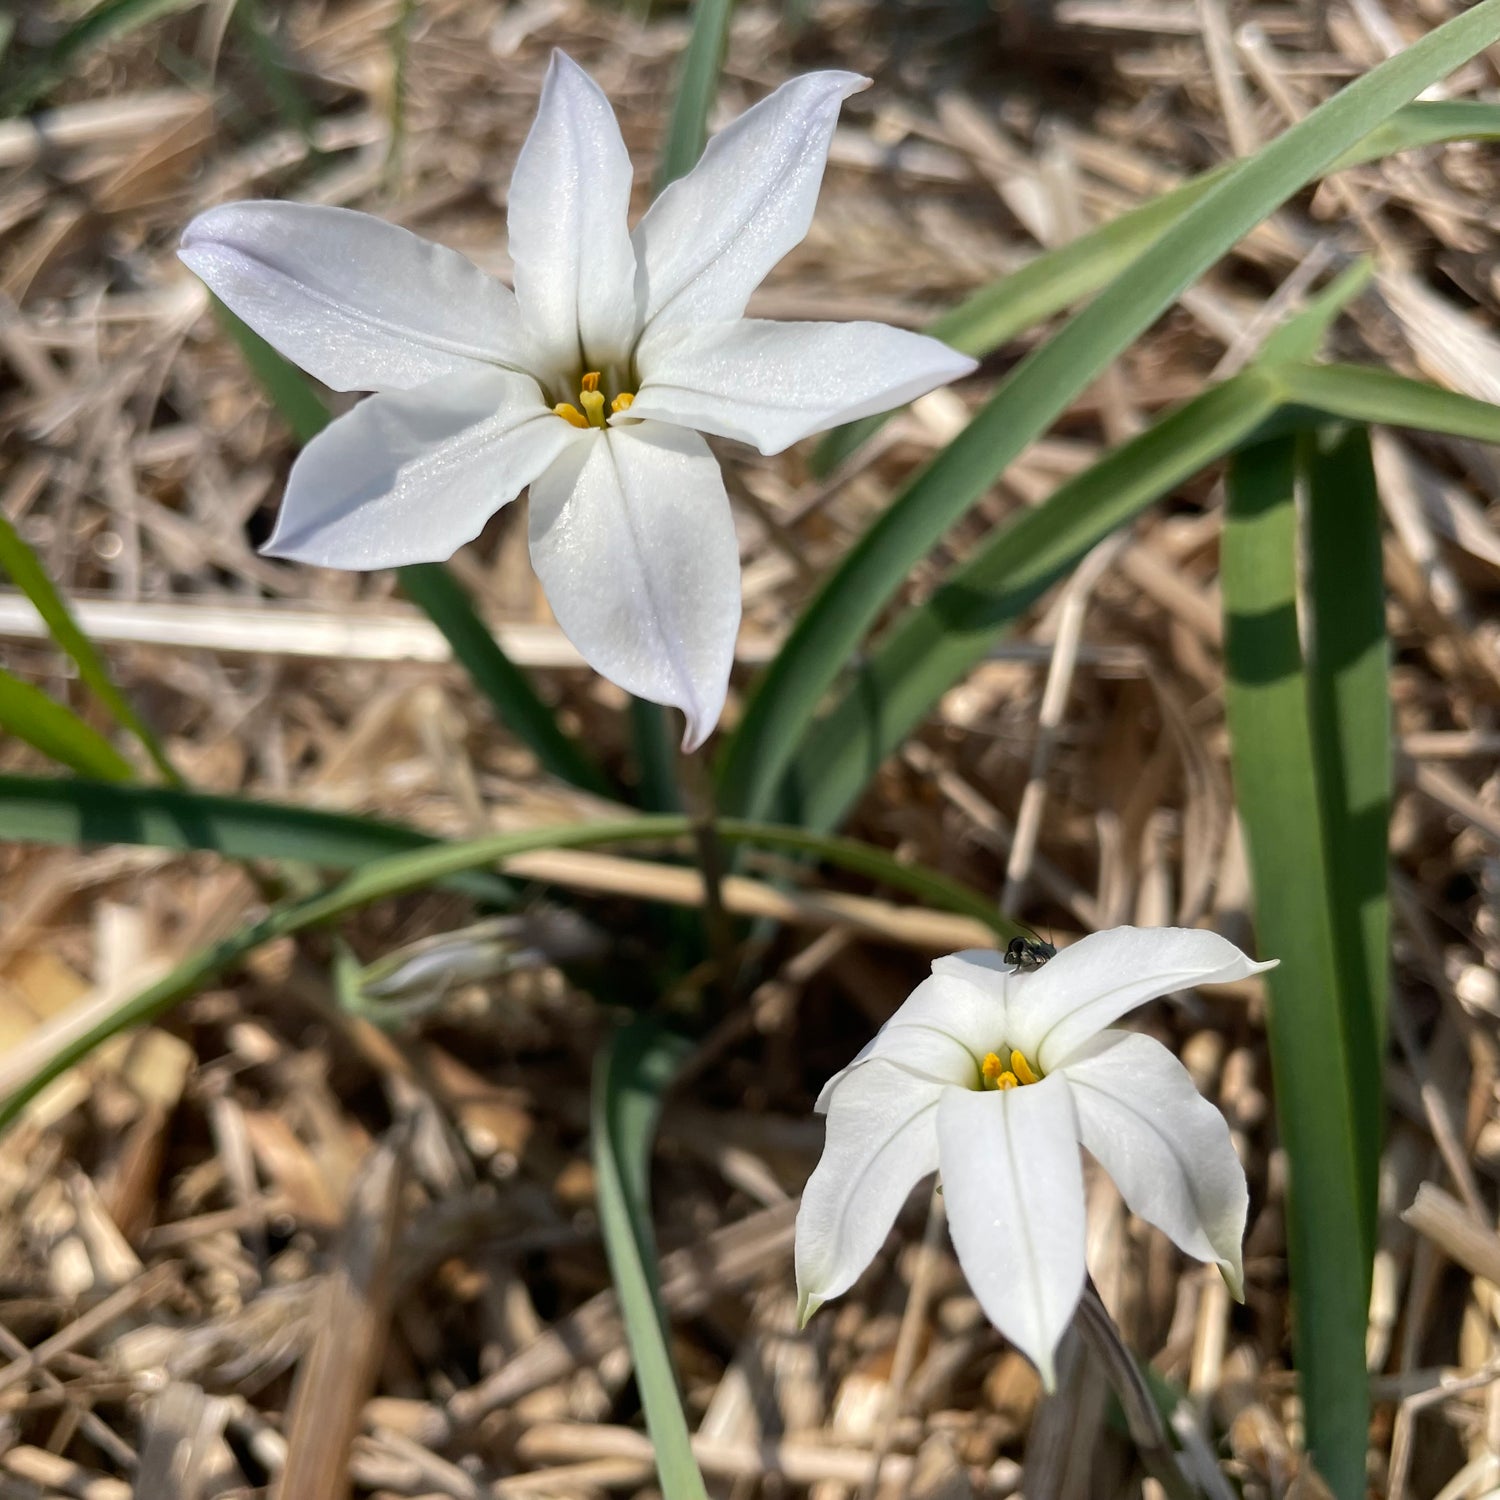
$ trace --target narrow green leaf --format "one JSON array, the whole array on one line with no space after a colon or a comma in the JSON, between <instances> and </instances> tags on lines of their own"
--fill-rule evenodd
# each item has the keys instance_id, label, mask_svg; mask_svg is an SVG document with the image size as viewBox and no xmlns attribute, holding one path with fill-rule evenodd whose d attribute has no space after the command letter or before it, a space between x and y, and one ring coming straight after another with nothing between
<instances>
[{"instance_id":1,"label":"narrow green leaf","mask_svg":"<svg viewBox=\"0 0 1500 1500\"><path fill-rule=\"evenodd\" d=\"M116 722L136 737L167 782L180 785L181 779L155 734L130 704L114 682L104 658L77 622L38 558L5 515L0 512L0 567L35 606L55 644L74 662L83 681ZM126 764L111 750L111 754L120 764Z\"/></svg>"},{"instance_id":2,"label":"narrow green leaf","mask_svg":"<svg viewBox=\"0 0 1500 1500\"><path fill-rule=\"evenodd\" d=\"M706 1490L692 1452L690 1435L669 1353L667 1328L656 1279L656 1250L650 1210L649 1166L662 1093L692 1049L691 1043L643 1019L614 1033L601 1050L595 1064L591 1096L591 1138L601 1229L645 1415L664 1500L706 1500Z\"/></svg>"},{"instance_id":3,"label":"narrow green leaf","mask_svg":"<svg viewBox=\"0 0 1500 1500\"><path fill-rule=\"evenodd\" d=\"M559 727L553 710L540 699L528 676L507 657L451 572L442 564L418 564L397 569L404 593L428 615L450 644L456 660L464 667L475 686L488 698L499 719L531 749L548 772L583 789L608 798L618 794L600 769Z\"/></svg>"},{"instance_id":4,"label":"narrow green leaf","mask_svg":"<svg viewBox=\"0 0 1500 1500\"><path fill-rule=\"evenodd\" d=\"M1388 848L1393 752L1390 720L1381 509L1367 430L1354 426L1329 426L1304 436L1299 452L1306 477L1304 626L1310 713L1321 800L1335 951L1362 1173L1361 1193L1369 1237L1374 1238L1384 1111L1383 1069L1389 965Z\"/></svg>"},{"instance_id":5,"label":"narrow green leaf","mask_svg":"<svg viewBox=\"0 0 1500 1500\"><path fill-rule=\"evenodd\" d=\"M924 604L905 612L856 671L833 707L811 730L789 770L789 800L797 821L817 830L836 827L886 756L893 752L943 694L981 660L1019 615L1105 535L1247 439L1277 408L1276 387L1254 367L1178 409L1059 488L1045 503L999 526Z\"/></svg>"},{"instance_id":6,"label":"narrow green leaf","mask_svg":"<svg viewBox=\"0 0 1500 1500\"><path fill-rule=\"evenodd\" d=\"M435 844L363 864L331 890L274 907L264 918L183 961L159 982L129 1000L69 1044L0 1107L0 1129L40 1090L118 1032L155 1020L262 944L324 924L374 901L454 880L532 850L687 839L693 832L691 820L675 816L639 816L632 819L526 830L461 843ZM734 822L717 826L719 837L816 856L830 864L855 870L929 899L984 921L1002 937L1014 934L1014 925L999 918L981 896L935 872L898 862L885 852L849 839L819 837L804 830ZM0 794L13 792L20 777L0 778ZM177 837L191 839L194 831L190 821ZM209 799L176 793L192 805ZM32 806L47 806L46 798L35 798ZM151 813L163 813L160 800Z\"/></svg>"},{"instance_id":7,"label":"narrow green leaf","mask_svg":"<svg viewBox=\"0 0 1500 1500\"><path fill-rule=\"evenodd\" d=\"M358 869L406 852L463 849L403 825L365 817L229 796L137 786L115 787L82 780L0 775L0 825L11 840L60 844L115 843L213 851L233 859L290 858L322 868ZM968 915L992 927L1004 939L1022 930L999 916L984 895L927 867L899 859L874 845L797 828L730 820L714 825L721 840L807 856L909 894L931 907ZM508 883L463 870L447 882L482 900L505 904L515 898ZM692 820L675 814L631 824L642 840L683 841L693 834Z\"/></svg>"},{"instance_id":8,"label":"narrow green leaf","mask_svg":"<svg viewBox=\"0 0 1500 1500\"><path fill-rule=\"evenodd\" d=\"M1118 278L1053 338L1021 363L961 435L920 472L855 546L821 589L758 684L721 765L722 805L731 812L756 815L768 806L826 690L910 569L987 489L994 479L1195 280L1261 220L1415 95L1500 37L1500 0L1483 0L1354 82L1219 181Z\"/></svg>"},{"instance_id":9,"label":"narrow green leaf","mask_svg":"<svg viewBox=\"0 0 1500 1500\"><path fill-rule=\"evenodd\" d=\"M1285 401L1311 409L1322 417L1335 417L1362 423L1376 423L1442 433L1489 443L1500 443L1500 406L1374 367L1346 365L1289 364L1275 367L1274 377L1283 389Z\"/></svg>"},{"instance_id":10,"label":"narrow green leaf","mask_svg":"<svg viewBox=\"0 0 1500 1500\"><path fill-rule=\"evenodd\" d=\"M1304 305L1273 330L1261 346L1257 359L1267 363L1312 361L1320 354L1323 342L1334 322L1347 305L1364 291L1373 279L1374 265L1370 257L1361 257L1348 266Z\"/></svg>"},{"instance_id":11,"label":"narrow green leaf","mask_svg":"<svg viewBox=\"0 0 1500 1500\"><path fill-rule=\"evenodd\" d=\"M685 53L672 113L658 166L656 186L658 192L691 170L702 153L707 137L707 123L717 89L728 37L733 0L694 0L692 34Z\"/></svg>"},{"instance_id":12,"label":"narrow green leaf","mask_svg":"<svg viewBox=\"0 0 1500 1500\"><path fill-rule=\"evenodd\" d=\"M305 865L338 870L357 868L396 854L437 846L444 841L412 828L367 817L222 795L157 787L102 785L97 781L0 775L0 825L9 841L67 845L122 844L214 852L234 860L293 860ZM447 881L448 886L482 902L506 907L517 899L514 885L483 871L468 871Z\"/></svg>"},{"instance_id":13,"label":"narrow green leaf","mask_svg":"<svg viewBox=\"0 0 1500 1500\"><path fill-rule=\"evenodd\" d=\"M1364 1350L1372 1249L1363 1195L1355 1089L1340 1002L1316 747L1297 619L1296 437L1283 437L1241 452L1230 464L1221 575L1226 627L1227 703L1236 798L1244 824L1253 879L1260 949L1282 961L1267 977L1272 1002L1268 1016L1279 1129L1290 1163L1287 1216L1296 1351L1310 1451L1338 1500L1363 1497L1369 1405Z\"/></svg>"},{"instance_id":14,"label":"narrow green leaf","mask_svg":"<svg viewBox=\"0 0 1500 1500\"><path fill-rule=\"evenodd\" d=\"M924 331L977 358L989 354L1025 330L1085 299L1122 271L1207 192L1243 164L1225 163L1034 259L974 294L927 326ZM1327 168L1324 175L1404 151L1458 140L1500 139L1500 105L1465 101L1415 103L1405 106ZM894 413L883 413L843 426L827 436L816 451L810 467L817 476L825 476L887 422Z\"/></svg>"},{"instance_id":15,"label":"narrow green leaf","mask_svg":"<svg viewBox=\"0 0 1500 1500\"><path fill-rule=\"evenodd\" d=\"M128 781L134 778L134 770L109 742L65 705L57 702L40 689L0 667L0 728L14 735L56 761L83 775L111 781ZM6 839L15 837L7 826Z\"/></svg>"},{"instance_id":16,"label":"narrow green leaf","mask_svg":"<svg viewBox=\"0 0 1500 1500\"><path fill-rule=\"evenodd\" d=\"M629 712L637 780L635 801L645 810L663 812L680 811L682 802L677 782L677 744L666 709L661 705L634 696L630 701Z\"/></svg>"}]
</instances>

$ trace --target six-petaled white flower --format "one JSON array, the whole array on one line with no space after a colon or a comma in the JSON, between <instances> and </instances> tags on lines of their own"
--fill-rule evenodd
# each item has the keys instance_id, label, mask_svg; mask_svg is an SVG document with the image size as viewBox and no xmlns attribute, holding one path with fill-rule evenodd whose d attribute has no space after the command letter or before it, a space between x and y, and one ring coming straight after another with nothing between
<instances>
[{"instance_id":1,"label":"six-petaled white flower","mask_svg":"<svg viewBox=\"0 0 1500 1500\"><path fill-rule=\"evenodd\" d=\"M770 269L807 234L841 102L869 82L849 72L820 72L793 79L714 137L694 171L664 191L632 231L627 226L632 167L607 98L576 64L554 52L535 121L516 163L507 208L515 293L459 255L364 213L272 201L229 204L199 215L184 232L180 256L251 328L332 389L376 392L307 445L294 466L269 553L328 566L361 569L445 559L529 484L531 558L561 628L592 666L625 689L686 712L685 747L694 748L710 733L723 707L740 614L739 554L721 472L700 432L741 440L769 455L830 426L898 405L973 369L974 362L932 339L876 323L767 322L743 317L748 298Z\"/></svg>"},{"instance_id":2,"label":"six-petaled white flower","mask_svg":"<svg viewBox=\"0 0 1500 1500\"><path fill-rule=\"evenodd\" d=\"M974 951L944 957L856 1059L825 1086L816 1106L828 1115L824 1152L804 1191L796 1226L795 1257L802 1318L849 1288L872 1260L916 1182L939 1171L952 1238L961 1264L986 1315L1036 1364L1050 1389L1056 1347L1077 1306L1085 1276L1085 1204L1079 1142L1113 1178L1129 1207L1197 1259L1217 1262L1235 1295L1242 1295L1242 1244L1247 1208L1246 1181L1223 1118L1197 1091L1184 1067L1163 1045L1143 1035L1107 1027L1126 1012L1156 997L1188 987L1243 978L1274 965L1254 962L1224 938L1203 930L1120 928L1087 936L1032 972L1021 971L994 952Z\"/></svg>"}]
</instances>

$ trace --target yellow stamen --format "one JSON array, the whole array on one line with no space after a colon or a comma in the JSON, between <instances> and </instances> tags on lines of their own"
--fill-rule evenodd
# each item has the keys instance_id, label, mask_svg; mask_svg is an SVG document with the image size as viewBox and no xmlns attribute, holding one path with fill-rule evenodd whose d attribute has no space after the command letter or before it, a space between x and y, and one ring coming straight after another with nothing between
<instances>
[{"instance_id":1,"label":"yellow stamen","mask_svg":"<svg viewBox=\"0 0 1500 1500\"><path fill-rule=\"evenodd\" d=\"M596 389L591 389L586 386L580 393L579 400L586 414L589 425L602 428L606 425L604 410L606 403L605 396Z\"/></svg>"},{"instance_id":2,"label":"yellow stamen","mask_svg":"<svg viewBox=\"0 0 1500 1500\"><path fill-rule=\"evenodd\" d=\"M581 381L581 391L590 393L598 391L600 381L600 373L595 371L584 374Z\"/></svg>"},{"instance_id":3,"label":"yellow stamen","mask_svg":"<svg viewBox=\"0 0 1500 1500\"><path fill-rule=\"evenodd\" d=\"M1022 1084L1030 1085L1039 1081L1038 1076L1033 1070L1021 1052L1017 1050L1012 1050L1010 1056L1011 1070Z\"/></svg>"},{"instance_id":4,"label":"yellow stamen","mask_svg":"<svg viewBox=\"0 0 1500 1500\"><path fill-rule=\"evenodd\" d=\"M1012 1089L1019 1086L1020 1082L1014 1073L1008 1070L1001 1073L995 1081L995 1090L1000 1091Z\"/></svg>"},{"instance_id":5,"label":"yellow stamen","mask_svg":"<svg viewBox=\"0 0 1500 1500\"><path fill-rule=\"evenodd\" d=\"M569 403L564 402L556 404L553 409L554 413L575 427L586 429L590 424L586 417Z\"/></svg>"},{"instance_id":6,"label":"yellow stamen","mask_svg":"<svg viewBox=\"0 0 1500 1500\"><path fill-rule=\"evenodd\" d=\"M622 392L614 398L611 404L611 410L617 413L627 410L632 406L635 399L634 393Z\"/></svg>"},{"instance_id":7,"label":"yellow stamen","mask_svg":"<svg viewBox=\"0 0 1500 1500\"><path fill-rule=\"evenodd\" d=\"M1004 1065L997 1053L991 1052L984 1057L981 1066L982 1078L988 1086L993 1087L997 1079L1004 1070Z\"/></svg>"}]
</instances>

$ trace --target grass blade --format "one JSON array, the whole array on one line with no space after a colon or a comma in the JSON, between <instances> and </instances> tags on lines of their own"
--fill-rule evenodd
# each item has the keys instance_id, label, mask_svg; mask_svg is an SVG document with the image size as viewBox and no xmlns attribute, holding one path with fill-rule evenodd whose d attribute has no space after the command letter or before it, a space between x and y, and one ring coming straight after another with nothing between
<instances>
[{"instance_id":1,"label":"grass blade","mask_svg":"<svg viewBox=\"0 0 1500 1500\"><path fill-rule=\"evenodd\" d=\"M1363 292L1374 277L1374 263L1369 257L1361 257L1348 266L1303 306L1271 332L1260 348L1258 359L1264 363L1311 361L1318 357L1327 334L1346 306Z\"/></svg>"},{"instance_id":2,"label":"grass blade","mask_svg":"<svg viewBox=\"0 0 1500 1500\"><path fill-rule=\"evenodd\" d=\"M690 1051L691 1044L645 1019L616 1031L596 1059L591 1092L591 1135L601 1229L665 1500L707 1500L705 1486L692 1453L690 1436L669 1353L665 1318L655 1277L656 1253L650 1212L649 1165L662 1093Z\"/></svg>"},{"instance_id":3,"label":"grass blade","mask_svg":"<svg viewBox=\"0 0 1500 1500\"><path fill-rule=\"evenodd\" d=\"M356 868L393 855L439 845L444 841L409 827L365 817L230 796L155 787L103 785L88 780L0 775L0 824L11 841L68 845L125 844L214 852L235 860L294 860L311 866L341 870ZM502 906L514 903L516 887L484 871L471 871L452 878L447 885L477 900Z\"/></svg>"},{"instance_id":4,"label":"grass blade","mask_svg":"<svg viewBox=\"0 0 1500 1500\"><path fill-rule=\"evenodd\" d=\"M118 788L80 780L0 775L0 825L13 840L66 844L121 843L212 851L235 859L288 858L325 868L358 869L424 849L452 859L452 851L486 847L494 840L468 845L449 843L400 824L246 798L136 786ZM728 843L751 845L813 859L904 892L928 906L977 918L1005 939L1022 930L1000 918L984 895L927 867L896 858L887 851L855 839L820 834L800 828L730 820L715 825L716 836ZM479 898L503 903L513 898L513 888L491 876L475 876L465 854L458 854L458 873L441 877ZM695 825L689 817L674 814L630 822L636 839L681 842L693 836Z\"/></svg>"},{"instance_id":5,"label":"grass blade","mask_svg":"<svg viewBox=\"0 0 1500 1500\"><path fill-rule=\"evenodd\" d=\"M472 604L469 596L447 568L439 563L404 566L398 570L403 592L422 609L442 633L474 684L489 700L500 720L536 754L543 767L552 775L603 797L613 798L618 795L602 771L558 725L554 712L540 698L527 675L505 655Z\"/></svg>"},{"instance_id":6,"label":"grass blade","mask_svg":"<svg viewBox=\"0 0 1500 1500\"><path fill-rule=\"evenodd\" d=\"M881 640L828 713L811 730L788 772L788 812L810 829L836 827L884 758L895 750L948 688L979 662L1016 618L1105 535L1245 440L1278 408L1277 387L1254 367L1180 408L1058 489L1044 504L1002 525L924 604L906 612Z\"/></svg>"},{"instance_id":7,"label":"grass blade","mask_svg":"<svg viewBox=\"0 0 1500 1500\"><path fill-rule=\"evenodd\" d=\"M1376 423L1443 433L1489 443L1500 443L1500 406L1377 368L1348 365L1291 364L1277 367L1275 374L1288 402L1308 408L1322 415L1363 423Z\"/></svg>"},{"instance_id":8,"label":"grass blade","mask_svg":"<svg viewBox=\"0 0 1500 1500\"><path fill-rule=\"evenodd\" d=\"M362 865L332 889L274 907L265 917L225 939L188 957L168 974L72 1040L0 1105L0 1129L11 1122L31 1097L114 1035L158 1018L265 943L325 924L372 902L463 877L528 851L687 839L694 833L691 819L675 816L638 816L631 819L524 830L461 843L433 844ZM884 851L846 839L820 837L802 830L735 822L717 826L721 838L800 853L880 879L896 888L958 903L951 908L975 916L1004 938L1015 931L982 896L933 871L900 863Z\"/></svg>"},{"instance_id":9,"label":"grass blade","mask_svg":"<svg viewBox=\"0 0 1500 1500\"><path fill-rule=\"evenodd\" d=\"M1044 252L930 323L924 331L977 358L989 354L1020 333L1085 299L1122 271L1221 180L1239 168L1240 163L1224 163L1050 251ZM1500 105L1468 101L1434 101L1409 104L1366 136L1325 170L1330 173L1408 150L1460 140L1500 140ZM813 456L811 469L822 478L885 424L894 413L882 413L847 425L826 436Z\"/></svg>"},{"instance_id":10,"label":"grass blade","mask_svg":"<svg viewBox=\"0 0 1500 1500\"><path fill-rule=\"evenodd\" d=\"M755 816L768 806L826 690L910 569L986 490L994 478L1206 270L1262 219L1423 89L1500 37L1500 0L1483 0L1343 89L1214 186L1098 298L1016 368L967 429L919 473L849 553L816 595L769 669L763 674L721 764L721 805L729 812Z\"/></svg>"},{"instance_id":11,"label":"grass blade","mask_svg":"<svg viewBox=\"0 0 1500 1500\"><path fill-rule=\"evenodd\" d=\"M1359 425L1326 427L1303 436L1300 452L1307 485L1304 620L1309 701L1332 904L1331 918L1362 1173L1362 1199L1373 1241L1383 1127L1383 1079L1389 963L1388 848L1393 752L1390 716L1380 504L1367 430Z\"/></svg>"},{"instance_id":12,"label":"grass blade","mask_svg":"<svg viewBox=\"0 0 1500 1500\"><path fill-rule=\"evenodd\" d=\"M132 781L136 772L109 742L65 705L57 702L39 688L0 667L0 727L56 761L82 775L112 782ZM14 836L7 826L7 839Z\"/></svg>"},{"instance_id":13,"label":"grass blade","mask_svg":"<svg viewBox=\"0 0 1500 1500\"><path fill-rule=\"evenodd\" d=\"M727 42L733 0L695 0L691 37L684 58L671 117L658 166L656 186L658 192L693 169L707 140L707 123L717 89Z\"/></svg>"},{"instance_id":14,"label":"grass blade","mask_svg":"<svg viewBox=\"0 0 1500 1500\"><path fill-rule=\"evenodd\" d=\"M1322 831L1323 807L1307 679L1299 642L1295 489L1297 437L1286 436L1244 451L1231 463L1221 573L1226 629L1227 699L1236 799L1243 819L1254 882L1258 937L1263 951L1282 960L1267 976L1272 1001L1268 1019L1280 1133L1290 1161L1287 1224L1294 1307L1294 1338L1311 1454L1339 1500L1363 1496L1369 1406L1364 1351L1372 1241L1364 1198L1355 1099L1330 912L1330 874Z\"/></svg>"},{"instance_id":15,"label":"grass blade","mask_svg":"<svg viewBox=\"0 0 1500 1500\"><path fill-rule=\"evenodd\" d=\"M115 684L104 658L77 622L36 555L4 515L0 513L0 567L35 606L55 644L73 661L84 683L117 722L137 738L163 777L171 784L182 785L182 780L156 736ZM111 750L110 754L121 764L127 764Z\"/></svg>"}]
</instances>

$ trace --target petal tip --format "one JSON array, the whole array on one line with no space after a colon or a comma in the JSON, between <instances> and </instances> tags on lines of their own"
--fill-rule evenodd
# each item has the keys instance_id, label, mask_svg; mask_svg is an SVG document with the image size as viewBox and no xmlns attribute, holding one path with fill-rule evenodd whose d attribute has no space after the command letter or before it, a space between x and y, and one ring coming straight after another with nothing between
<instances>
[{"instance_id":1,"label":"petal tip","mask_svg":"<svg viewBox=\"0 0 1500 1500\"><path fill-rule=\"evenodd\" d=\"M1246 1299L1245 1294L1243 1268L1237 1261L1221 1260L1216 1265L1236 1303L1244 1304Z\"/></svg>"},{"instance_id":2,"label":"petal tip","mask_svg":"<svg viewBox=\"0 0 1500 1500\"><path fill-rule=\"evenodd\" d=\"M824 1303L825 1299L812 1295L804 1290L799 1293L799 1297L797 1313L799 1329L804 1329Z\"/></svg>"}]
</instances>

